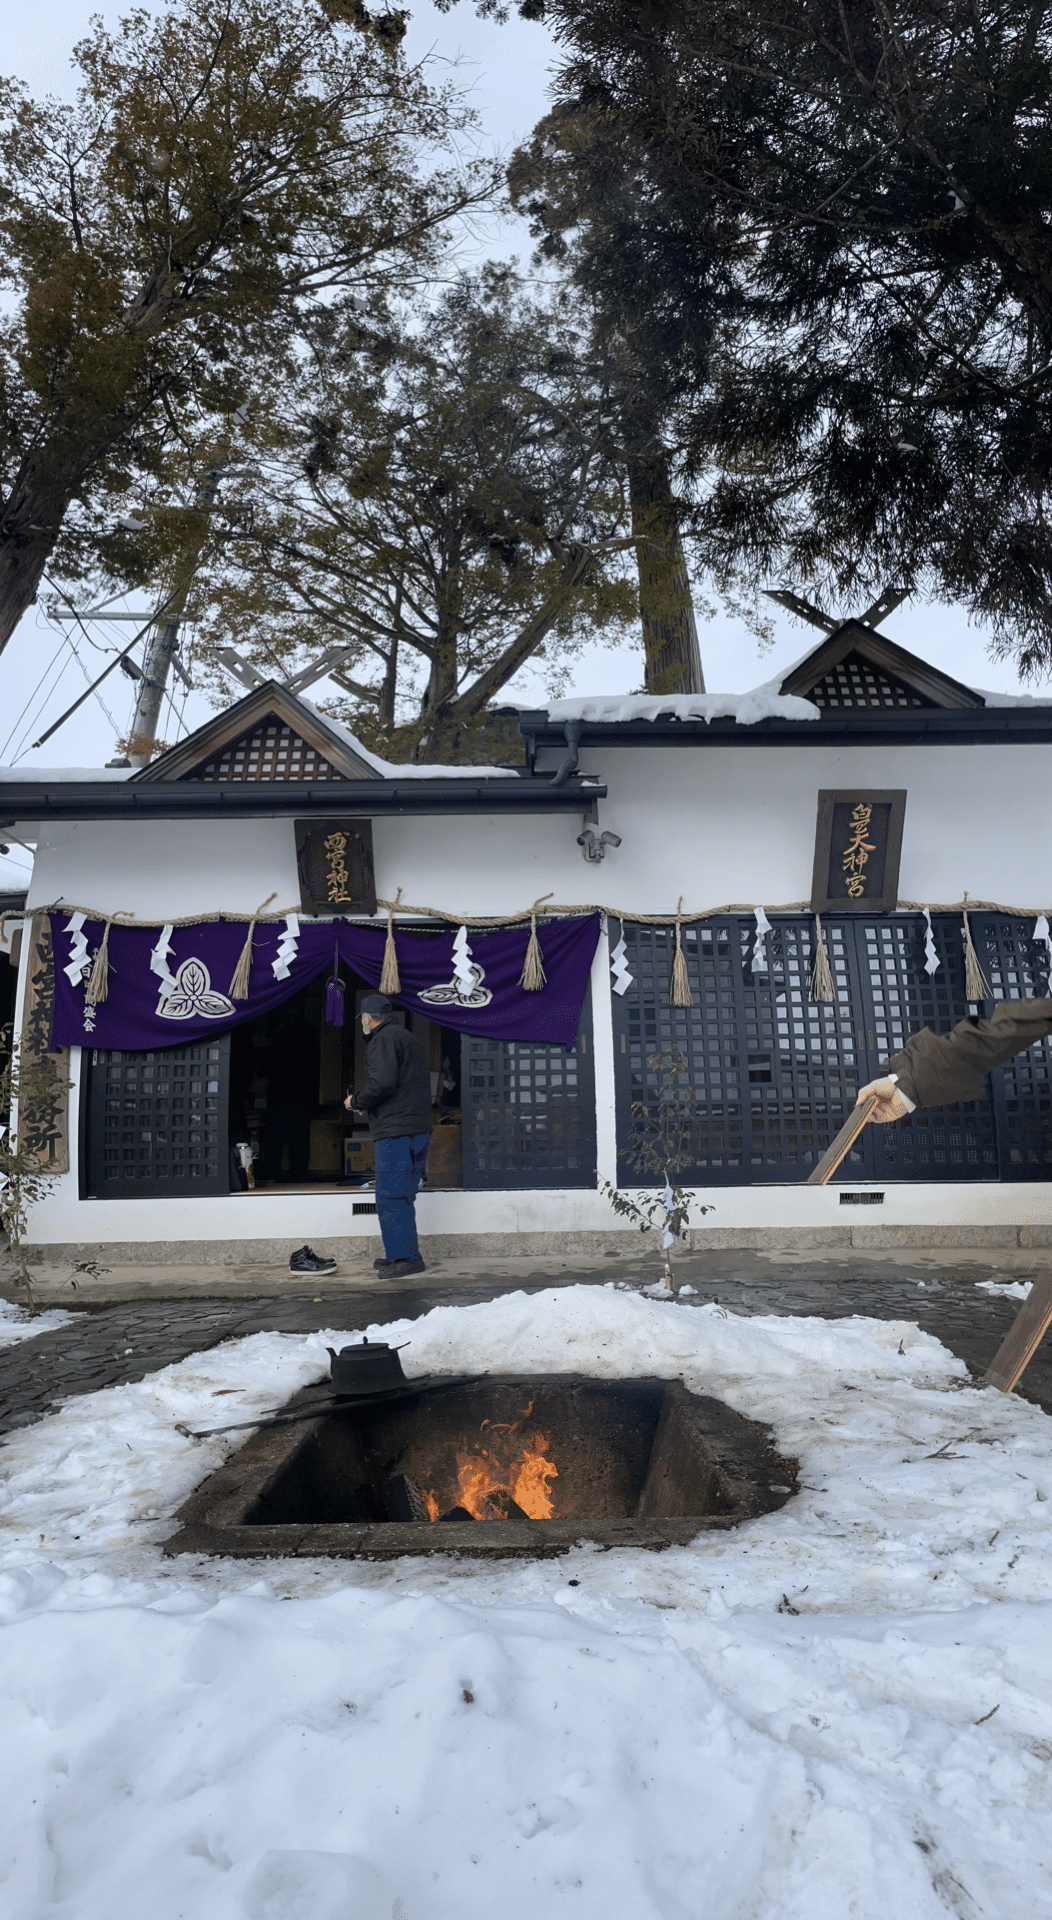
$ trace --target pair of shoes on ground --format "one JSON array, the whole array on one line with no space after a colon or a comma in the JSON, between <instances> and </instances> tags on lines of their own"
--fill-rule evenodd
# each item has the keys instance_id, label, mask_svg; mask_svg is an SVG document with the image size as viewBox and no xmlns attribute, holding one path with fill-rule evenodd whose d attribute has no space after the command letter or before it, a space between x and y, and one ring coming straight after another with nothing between
<instances>
[{"instance_id":1,"label":"pair of shoes on ground","mask_svg":"<svg viewBox=\"0 0 1052 1920\"><path fill-rule=\"evenodd\" d=\"M305 1245L291 1254L289 1261L290 1270L295 1273L321 1274L334 1272L337 1264L337 1260L316 1254L308 1245Z\"/></svg>"},{"instance_id":2,"label":"pair of shoes on ground","mask_svg":"<svg viewBox=\"0 0 1052 1920\"><path fill-rule=\"evenodd\" d=\"M385 1279L406 1277L426 1270L424 1261L418 1257L414 1259L409 1258L392 1261L381 1257L374 1260L374 1266L379 1276Z\"/></svg>"}]
</instances>

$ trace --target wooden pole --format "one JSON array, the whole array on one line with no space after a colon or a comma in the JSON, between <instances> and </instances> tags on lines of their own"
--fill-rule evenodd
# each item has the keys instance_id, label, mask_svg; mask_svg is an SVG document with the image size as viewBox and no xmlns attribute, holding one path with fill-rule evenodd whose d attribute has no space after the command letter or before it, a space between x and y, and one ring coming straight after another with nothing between
<instances>
[{"instance_id":1,"label":"wooden pole","mask_svg":"<svg viewBox=\"0 0 1052 1920\"><path fill-rule=\"evenodd\" d=\"M1021 1307L984 1378L984 1383L1007 1393L1014 1390L1052 1323L1052 1273L1034 1281L1028 1297Z\"/></svg>"},{"instance_id":2,"label":"wooden pole","mask_svg":"<svg viewBox=\"0 0 1052 1920\"><path fill-rule=\"evenodd\" d=\"M858 1103L807 1180L806 1184L826 1185L869 1119L878 1102L876 1096L870 1096L866 1101Z\"/></svg>"}]
</instances>

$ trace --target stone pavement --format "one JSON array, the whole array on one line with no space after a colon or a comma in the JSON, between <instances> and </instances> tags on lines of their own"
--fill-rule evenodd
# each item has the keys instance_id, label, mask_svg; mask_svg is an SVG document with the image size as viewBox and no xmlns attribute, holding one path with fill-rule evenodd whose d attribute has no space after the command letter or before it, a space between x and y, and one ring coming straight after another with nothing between
<instances>
[{"instance_id":1,"label":"stone pavement","mask_svg":"<svg viewBox=\"0 0 1052 1920\"><path fill-rule=\"evenodd\" d=\"M73 1293L66 1274L42 1277L41 1298L70 1308L76 1317L64 1328L0 1351L0 1432L31 1424L70 1397L138 1379L217 1343L259 1331L306 1332L336 1326L352 1331L389 1319L417 1317L439 1304L465 1304L512 1291L537 1292L555 1285L617 1281L639 1287L658 1278L658 1262L649 1245L640 1259L573 1255L561 1261L532 1258L444 1261L396 1291L384 1287L370 1270L342 1272L307 1287L287 1270L251 1268L226 1278L237 1289L218 1295L215 1268L186 1270L167 1277L157 1270L124 1297L91 1299L88 1284ZM980 1375L989 1363L1021 1303L982 1291L976 1282L1032 1279L1042 1268L1041 1254L965 1254L940 1250L907 1253L840 1250L835 1254L689 1253L676 1261L677 1281L695 1288L680 1301L680 1311L715 1301L733 1313L814 1315L830 1319L858 1315L917 1322L944 1342ZM1021 1392L1052 1413L1052 1339L1048 1340L1024 1377Z\"/></svg>"}]
</instances>

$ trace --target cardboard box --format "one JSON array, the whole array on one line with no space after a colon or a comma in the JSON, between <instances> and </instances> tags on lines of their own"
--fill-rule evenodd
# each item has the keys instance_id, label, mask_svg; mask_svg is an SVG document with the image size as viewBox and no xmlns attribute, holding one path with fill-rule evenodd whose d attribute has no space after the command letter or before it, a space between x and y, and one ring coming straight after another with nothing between
<instances>
[{"instance_id":1,"label":"cardboard box","mask_svg":"<svg viewBox=\"0 0 1052 1920\"><path fill-rule=\"evenodd\" d=\"M457 1125L437 1127L432 1133L427 1162L427 1184L430 1189L462 1188L463 1184L462 1153L462 1127Z\"/></svg>"},{"instance_id":2,"label":"cardboard box","mask_svg":"<svg viewBox=\"0 0 1052 1920\"><path fill-rule=\"evenodd\" d=\"M344 1168L345 1176L365 1175L374 1173L375 1168L375 1153L373 1140L367 1136L347 1136L344 1145Z\"/></svg>"}]
</instances>

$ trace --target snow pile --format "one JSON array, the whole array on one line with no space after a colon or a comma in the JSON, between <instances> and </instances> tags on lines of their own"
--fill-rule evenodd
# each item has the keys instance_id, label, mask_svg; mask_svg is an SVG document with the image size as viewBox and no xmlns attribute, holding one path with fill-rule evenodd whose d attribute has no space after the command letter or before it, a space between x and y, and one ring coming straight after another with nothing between
<instances>
[{"instance_id":1,"label":"snow pile","mask_svg":"<svg viewBox=\"0 0 1052 1920\"><path fill-rule=\"evenodd\" d=\"M50 1310L31 1317L25 1309L0 1300L0 1349L37 1336L54 1331L69 1323L74 1316L63 1310Z\"/></svg>"},{"instance_id":2,"label":"snow pile","mask_svg":"<svg viewBox=\"0 0 1052 1920\"><path fill-rule=\"evenodd\" d=\"M197 1355L142 1382L92 1395L11 1440L0 1455L6 1498L0 1545L1 1681L8 1704L0 1790L6 1811L0 1868L7 1920L129 1920L147 1901L153 1920L489 1920L848 1920L1029 1920L1052 1909L1044 1822L1052 1767L1052 1481L1046 1417L1025 1402L972 1388L962 1364L910 1323L733 1318L720 1308L656 1303L615 1288L574 1287L434 1313L389 1327L410 1373L523 1369L676 1377L772 1424L780 1448L800 1458L802 1493L776 1515L667 1553L577 1551L554 1561L164 1562L158 1550L178 1503L242 1436L190 1445L174 1426L250 1417L321 1374L340 1335L258 1336Z\"/></svg>"},{"instance_id":3,"label":"snow pile","mask_svg":"<svg viewBox=\"0 0 1052 1920\"><path fill-rule=\"evenodd\" d=\"M546 709L548 722L557 723L578 720L612 724L636 720L656 721L660 718L673 718L681 721L729 718L746 727L770 718L798 721L819 721L820 709L799 696L783 696L778 692L779 680L742 693L674 695L573 696L548 702ZM517 703L520 711L536 711L524 703Z\"/></svg>"},{"instance_id":4,"label":"snow pile","mask_svg":"<svg viewBox=\"0 0 1052 1920\"><path fill-rule=\"evenodd\" d=\"M1032 1282L1007 1282L981 1281L975 1283L978 1288L994 1295L1021 1301L1025 1301L1029 1297Z\"/></svg>"}]
</instances>

